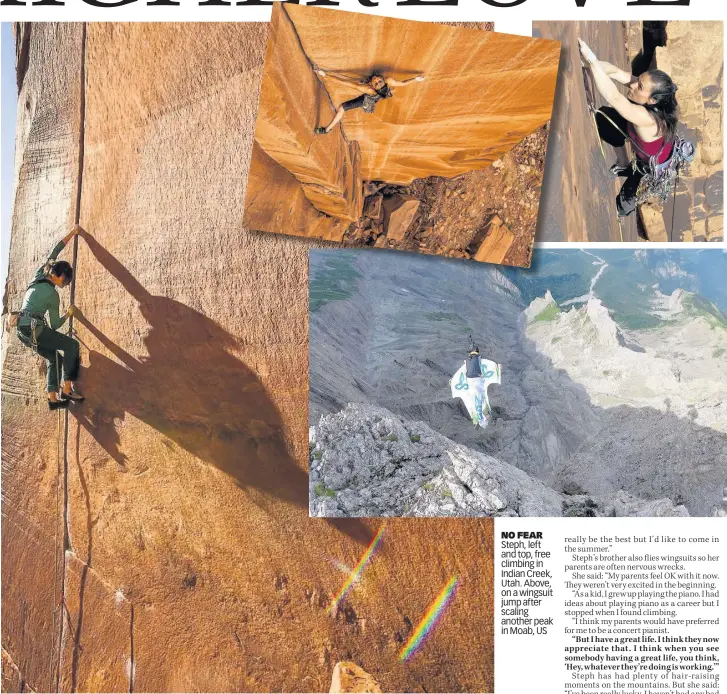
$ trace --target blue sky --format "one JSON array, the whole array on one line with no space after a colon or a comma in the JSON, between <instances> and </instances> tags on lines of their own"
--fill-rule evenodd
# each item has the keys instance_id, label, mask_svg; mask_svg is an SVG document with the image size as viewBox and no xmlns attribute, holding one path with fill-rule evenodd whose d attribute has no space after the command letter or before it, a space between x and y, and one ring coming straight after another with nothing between
<instances>
[{"instance_id":1,"label":"blue sky","mask_svg":"<svg viewBox=\"0 0 727 694\"><path fill-rule=\"evenodd\" d=\"M7 273L11 223L14 192L14 147L16 120L17 92L15 76L15 54L11 23L4 22L0 26L0 180L1 184L0 215L1 254L0 259L0 287L4 289Z\"/></svg>"}]
</instances>

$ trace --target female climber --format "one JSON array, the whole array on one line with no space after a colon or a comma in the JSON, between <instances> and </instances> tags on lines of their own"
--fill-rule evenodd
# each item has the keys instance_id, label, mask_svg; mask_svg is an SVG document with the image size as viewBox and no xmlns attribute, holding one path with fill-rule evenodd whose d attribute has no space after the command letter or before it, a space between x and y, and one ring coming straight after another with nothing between
<instances>
[{"instance_id":1,"label":"female climber","mask_svg":"<svg viewBox=\"0 0 727 694\"><path fill-rule=\"evenodd\" d=\"M597 89L601 95L617 112L623 119L626 133L634 146L635 160L625 167L613 166L612 171L626 179L617 197L617 208L619 217L627 216L635 210L637 205L637 192L641 181L652 166L658 174L659 167L668 165L673 153L677 132L678 105L675 95L678 87L664 71L654 69L643 73L637 77L606 62L599 61L591 49L579 38L580 53L590 69ZM629 86L626 97L619 91L614 82Z\"/></svg>"},{"instance_id":2,"label":"female climber","mask_svg":"<svg viewBox=\"0 0 727 694\"><path fill-rule=\"evenodd\" d=\"M36 273L25 294L20 312L17 316L17 335L21 342L47 360L47 373L46 386L49 408L53 410L66 407L70 401L80 402L85 399L76 387L80 363L79 343L74 339L57 331L74 313L75 307L71 305L63 316L59 315L60 299L56 288L69 286L73 278L73 268L68 262L56 260L57 256L76 235L83 231L77 224L52 250L47 261ZM62 364L63 386L60 393L56 361L58 352L63 353Z\"/></svg>"},{"instance_id":3,"label":"female climber","mask_svg":"<svg viewBox=\"0 0 727 694\"><path fill-rule=\"evenodd\" d=\"M359 96L343 103L339 106L334 117L328 126L315 128L315 134L328 134L341 120L345 112L354 109L361 108L367 113L373 113L379 100L393 97L394 92L392 88L405 86L413 82L420 82L425 79L425 75L419 75L413 78L401 81L389 78L388 82L381 74L374 74L365 80L357 80L335 74L337 78L344 82L356 85L363 93ZM317 68L316 73L323 77L329 73Z\"/></svg>"}]
</instances>

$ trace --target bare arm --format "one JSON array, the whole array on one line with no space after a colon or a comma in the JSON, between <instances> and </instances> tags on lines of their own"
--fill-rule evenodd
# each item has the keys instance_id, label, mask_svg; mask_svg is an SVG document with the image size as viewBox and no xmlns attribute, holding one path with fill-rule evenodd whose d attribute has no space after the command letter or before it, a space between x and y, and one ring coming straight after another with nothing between
<instances>
[{"instance_id":1,"label":"bare arm","mask_svg":"<svg viewBox=\"0 0 727 694\"><path fill-rule=\"evenodd\" d=\"M602 97L624 118L638 127L648 127L654 125L654 121L645 108L629 101L619 90L589 47L579 39L579 43L582 56L588 63L593 75L596 87Z\"/></svg>"},{"instance_id":2,"label":"bare arm","mask_svg":"<svg viewBox=\"0 0 727 694\"><path fill-rule=\"evenodd\" d=\"M415 77L402 81L394 79L388 79L387 82L390 87L402 87L412 83L416 81L419 82L423 81L426 77L423 75L419 75Z\"/></svg>"},{"instance_id":3,"label":"bare arm","mask_svg":"<svg viewBox=\"0 0 727 694\"><path fill-rule=\"evenodd\" d=\"M599 61L600 66L601 66L606 74L613 80L624 85L628 85L636 81L636 78L629 72L627 72L605 61Z\"/></svg>"},{"instance_id":4,"label":"bare arm","mask_svg":"<svg viewBox=\"0 0 727 694\"><path fill-rule=\"evenodd\" d=\"M358 79L352 78L337 74L329 73L321 69L316 69L316 73L322 77L327 77L331 79L335 79L345 84L349 84L356 87L358 89L363 93L375 93L373 89L367 84Z\"/></svg>"}]
</instances>

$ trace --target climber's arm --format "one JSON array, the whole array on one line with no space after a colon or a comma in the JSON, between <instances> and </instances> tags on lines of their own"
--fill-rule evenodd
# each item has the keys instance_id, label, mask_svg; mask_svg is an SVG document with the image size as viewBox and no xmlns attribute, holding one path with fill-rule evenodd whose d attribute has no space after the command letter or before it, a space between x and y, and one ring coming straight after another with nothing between
<instances>
[{"instance_id":1,"label":"climber's arm","mask_svg":"<svg viewBox=\"0 0 727 694\"><path fill-rule=\"evenodd\" d=\"M419 75L415 77L402 81L394 79L388 79L387 82L390 87L402 87L412 83L413 82L419 82L424 81L425 77L424 75Z\"/></svg>"},{"instance_id":2,"label":"climber's arm","mask_svg":"<svg viewBox=\"0 0 727 694\"><path fill-rule=\"evenodd\" d=\"M317 74L322 77L328 77L337 80L342 83L354 86L359 89L363 93L375 93L375 91L366 83L359 79L348 77L344 75L329 73L321 69L315 69Z\"/></svg>"},{"instance_id":3,"label":"climber's arm","mask_svg":"<svg viewBox=\"0 0 727 694\"><path fill-rule=\"evenodd\" d=\"M62 242L64 246L68 244L75 236L84 231L81 225L75 224L68 234L63 238Z\"/></svg>"},{"instance_id":4,"label":"climber's arm","mask_svg":"<svg viewBox=\"0 0 727 694\"><path fill-rule=\"evenodd\" d=\"M579 39L579 45L582 57L588 62L594 79L595 86L602 97L624 118L636 126L645 127L653 125L653 119L644 107L630 102L618 89L593 52L583 41Z\"/></svg>"},{"instance_id":5,"label":"climber's arm","mask_svg":"<svg viewBox=\"0 0 727 694\"><path fill-rule=\"evenodd\" d=\"M58 256L72 238L84 230L78 225L74 225L70 232L59 242L54 246L47 258L45 263L37 270L32 281L37 281L42 280L49 271L51 263L56 260Z\"/></svg>"},{"instance_id":6,"label":"climber's arm","mask_svg":"<svg viewBox=\"0 0 727 694\"><path fill-rule=\"evenodd\" d=\"M36 282L42 280L46 276L50 269L51 264L55 261L60 253L66 246L66 236L62 240L55 245L49 254L44 264L39 268L37 270L33 278L32 282Z\"/></svg>"},{"instance_id":7,"label":"climber's arm","mask_svg":"<svg viewBox=\"0 0 727 694\"><path fill-rule=\"evenodd\" d=\"M613 80L624 85L629 85L636 81L637 78L630 73L621 69L606 61L599 61L600 66L601 66L606 74Z\"/></svg>"},{"instance_id":8,"label":"climber's arm","mask_svg":"<svg viewBox=\"0 0 727 694\"><path fill-rule=\"evenodd\" d=\"M634 103L628 100L618 89L614 83L597 62L591 66L596 87L603 98L624 118L636 126L647 127L654 124L653 118L643 106Z\"/></svg>"},{"instance_id":9,"label":"climber's arm","mask_svg":"<svg viewBox=\"0 0 727 694\"><path fill-rule=\"evenodd\" d=\"M68 316L65 314L61 317L59 314L59 310L60 300L58 295L54 290L50 296L48 308L47 310L49 318L49 325L51 329L56 330L64 324Z\"/></svg>"}]
</instances>

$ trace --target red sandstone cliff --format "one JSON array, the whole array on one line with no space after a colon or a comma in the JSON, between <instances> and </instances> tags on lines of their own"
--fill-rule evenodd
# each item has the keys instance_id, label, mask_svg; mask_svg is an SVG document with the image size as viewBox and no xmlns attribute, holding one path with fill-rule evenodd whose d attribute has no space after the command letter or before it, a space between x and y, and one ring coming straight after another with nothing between
<instances>
[{"instance_id":1,"label":"red sandstone cliff","mask_svg":"<svg viewBox=\"0 0 727 694\"><path fill-rule=\"evenodd\" d=\"M434 176L448 179L487 168L551 118L560 47L557 42L423 22L415 22L278 3L274 8L265 66L244 221L250 228L341 241L349 224L361 217L364 182L377 181L400 185ZM424 73L426 80L396 88L394 98L379 101L373 114L357 110L347 111L341 124L324 136L314 134L314 126L328 124L340 103L360 95L362 91L345 80L364 78L375 72L401 81ZM426 252L464 251L480 226L473 221L467 240L451 249L420 248ZM401 245L402 238L387 233L384 241L407 250L418 249L420 244ZM523 258L517 264L529 265L529 253ZM323 69L327 74L321 78L314 70ZM532 245L532 237L522 244Z\"/></svg>"},{"instance_id":2,"label":"red sandstone cliff","mask_svg":"<svg viewBox=\"0 0 727 694\"><path fill-rule=\"evenodd\" d=\"M265 24L89 24L85 41L80 24L38 24L20 28L28 63L20 75L16 189L7 302L17 308L30 275L75 217L77 184L81 183L79 217L93 238L79 239L75 292L83 317L74 323L83 346L82 382L89 400L60 418L46 410L40 362L11 335L3 336L3 413L2 623L3 689L102 691L327 691L335 662L353 659L387 690L488 691L493 687L491 523L485 520L389 520L380 549L334 618L326 608L378 528L379 522L330 522L308 518L307 463L307 263L308 241L247 231L241 219L267 32ZM458 594L420 656L401 664L396 657L403 641L450 576L460 576ZM85 144L81 181L77 173L80 141ZM68 552L63 552L64 518L68 528ZM81 126L81 94L85 95L85 126Z\"/></svg>"}]
</instances>

